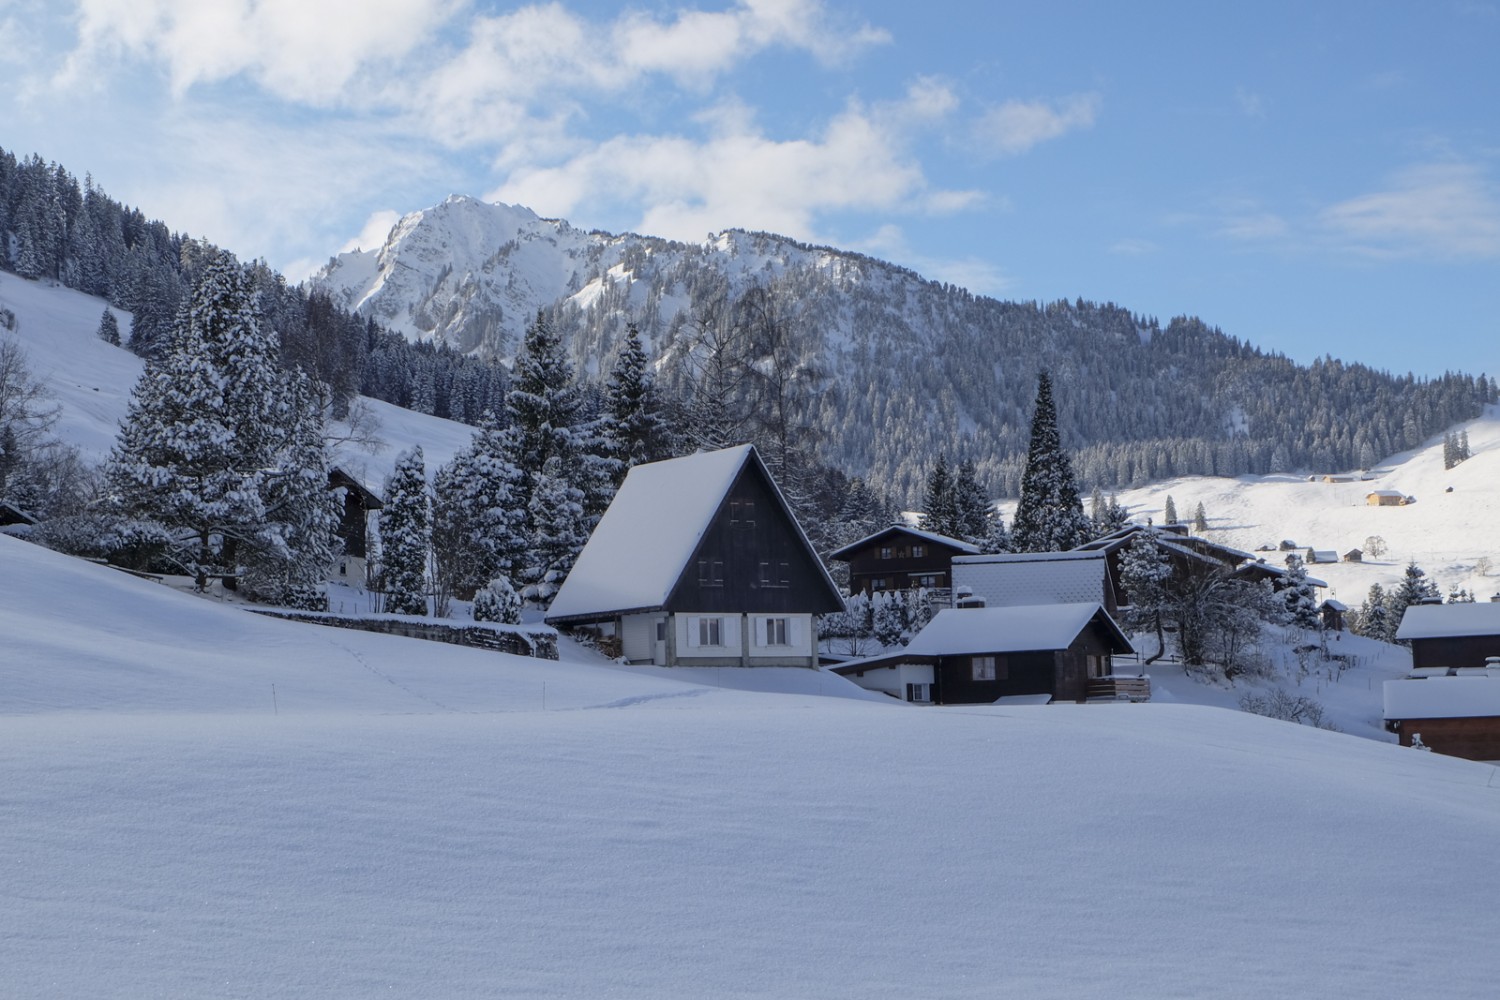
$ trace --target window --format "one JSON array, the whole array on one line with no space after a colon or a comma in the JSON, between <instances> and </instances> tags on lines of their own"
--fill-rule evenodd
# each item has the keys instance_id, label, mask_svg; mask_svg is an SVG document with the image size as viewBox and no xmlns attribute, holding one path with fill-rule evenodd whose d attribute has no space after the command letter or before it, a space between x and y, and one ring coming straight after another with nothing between
<instances>
[{"instance_id":1,"label":"window","mask_svg":"<svg viewBox=\"0 0 1500 1000\"><path fill-rule=\"evenodd\" d=\"M770 588L785 588L789 586L789 563L785 561L760 561L759 566L759 583L761 587Z\"/></svg>"},{"instance_id":2,"label":"window","mask_svg":"<svg viewBox=\"0 0 1500 1000\"><path fill-rule=\"evenodd\" d=\"M913 544L912 546L911 553L914 558L919 558L925 556L925 545L921 544Z\"/></svg>"},{"instance_id":3,"label":"window","mask_svg":"<svg viewBox=\"0 0 1500 1000\"><path fill-rule=\"evenodd\" d=\"M895 557L895 547L885 546L880 548L879 559L891 559Z\"/></svg>"},{"instance_id":4,"label":"window","mask_svg":"<svg viewBox=\"0 0 1500 1000\"><path fill-rule=\"evenodd\" d=\"M655 634L657 643L666 641L667 635L667 622L664 620L658 620L655 624Z\"/></svg>"},{"instance_id":5,"label":"window","mask_svg":"<svg viewBox=\"0 0 1500 1000\"><path fill-rule=\"evenodd\" d=\"M755 513L755 502L752 498L743 500L731 500L729 504L729 519L731 527L752 529L756 526Z\"/></svg>"},{"instance_id":6,"label":"window","mask_svg":"<svg viewBox=\"0 0 1500 1000\"><path fill-rule=\"evenodd\" d=\"M913 586L928 589L934 589L942 586L943 574L938 573L934 574L919 574L912 577Z\"/></svg>"},{"instance_id":7,"label":"window","mask_svg":"<svg viewBox=\"0 0 1500 1000\"><path fill-rule=\"evenodd\" d=\"M874 578L871 582L871 590L875 592L882 592L888 589L889 583L888 578Z\"/></svg>"},{"instance_id":8,"label":"window","mask_svg":"<svg viewBox=\"0 0 1500 1000\"><path fill-rule=\"evenodd\" d=\"M765 646L788 646L788 618L766 618L765 623Z\"/></svg>"},{"instance_id":9,"label":"window","mask_svg":"<svg viewBox=\"0 0 1500 1000\"><path fill-rule=\"evenodd\" d=\"M699 585L706 587L723 587L723 561L717 560L699 559L698 563Z\"/></svg>"},{"instance_id":10,"label":"window","mask_svg":"<svg viewBox=\"0 0 1500 1000\"><path fill-rule=\"evenodd\" d=\"M907 686L907 701L912 702L926 702L930 701L930 685L926 684L909 683Z\"/></svg>"},{"instance_id":11,"label":"window","mask_svg":"<svg viewBox=\"0 0 1500 1000\"><path fill-rule=\"evenodd\" d=\"M977 681L992 681L997 679L996 664L996 656L977 656L972 658L972 680Z\"/></svg>"},{"instance_id":12,"label":"window","mask_svg":"<svg viewBox=\"0 0 1500 1000\"><path fill-rule=\"evenodd\" d=\"M715 617L706 617L698 619L699 633L699 646L718 646L723 645L722 639L723 631L723 619Z\"/></svg>"}]
</instances>

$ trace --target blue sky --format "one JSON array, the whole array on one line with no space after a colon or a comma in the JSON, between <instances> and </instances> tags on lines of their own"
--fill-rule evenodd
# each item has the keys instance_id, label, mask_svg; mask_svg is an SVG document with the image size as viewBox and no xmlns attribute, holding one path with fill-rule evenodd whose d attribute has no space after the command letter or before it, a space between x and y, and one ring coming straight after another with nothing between
<instances>
[{"instance_id":1,"label":"blue sky","mask_svg":"<svg viewBox=\"0 0 1500 1000\"><path fill-rule=\"evenodd\" d=\"M726 227L761 229L866 252L999 298L1110 300L1148 316L1195 314L1231 334L1305 362L1324 354L1420 374L1500 370L1500 4L1457 0L1422 3L1055 3L1027 5L751 0L680 6L569 2L524 6L440 0L0 0L0 146L57 161L156 218L302 277L340 248L377 245L394 218L457 192L522 204L582 227L695 240Z\"/></svg>"}]
</instances>

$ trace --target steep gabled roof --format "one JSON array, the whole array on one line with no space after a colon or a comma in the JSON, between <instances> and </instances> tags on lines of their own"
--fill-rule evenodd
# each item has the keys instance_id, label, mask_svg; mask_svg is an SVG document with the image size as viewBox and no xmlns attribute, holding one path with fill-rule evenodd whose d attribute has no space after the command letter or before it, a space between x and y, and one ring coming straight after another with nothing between
<instances>
[{"instance_id":1,"label":"steep gabled roof","mask_svg":"<svg viewBox=\"0 0 1500 1000\"><path fill-rule=\"evenodd\" d=\"M1383 715L1386 720L1404 720L1450 718L1471 718L1500 716L1500 679L1477 676L1387 680L1383 686Z\"/></svg>"},{"instance_id":2,"label":"steep gabled roof","mask_svg":"<svg viewBox=\"0 0 1500 1000\"><path fill-rule=\"evenodd\" d=\"M795 529L812 562L819 567L823 583L841 608L843 600L785 499L752 446L745 445L632 467L551 604L546 621L563 623L598 620L626 613L658 610L665 606L743 469L752 462L770 486L781 512Z\"/></svg>"},{"instance_id":3,"label":"steep gabled roof","mask_svg":"<svg viewBox=\"0 0 1500 1000\"><path fill-rule=\"evenodd\" d=\"M980 553L979 547L960 539L899 524L892 524L830 553L830 558L843 560L854 551L889 536L900 534L909 536L936 544L945 545L962 553L974 555Z\"/></svg>"}]
</instances>

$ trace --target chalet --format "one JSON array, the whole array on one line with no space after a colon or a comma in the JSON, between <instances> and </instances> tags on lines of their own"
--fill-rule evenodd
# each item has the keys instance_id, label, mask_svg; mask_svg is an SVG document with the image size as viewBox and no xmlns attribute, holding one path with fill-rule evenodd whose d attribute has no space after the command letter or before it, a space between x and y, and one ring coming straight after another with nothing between
<instances>
[{"instance_id":1,"label":"chalet","mask_svg":"<svg viewBox=\"0 0 1500 1000\"><path fill-rule=\"evenodd\" d=\"M342 545L341 554L335 562L332 575L336 580L347 580L362 585L366 579L371 515L383 508L383 503L379 496L370 490L343 469L336 467L329 471L328 488L340 497L340 521L337 532Z\"/></svg>"},{"instance_id":2,"label":"chalet","mask_svg":"<svg viewBox=\"0 0 1500 1000\"><path fill-rule=\"evenodd\" d=\"M1326 484L1336 484L1351 483L1356 481L1357 477L1352 474L1327 474L1322 477L1322 482Z\"/></svg>"},{"instance_id":3,"label":"chalet","mask_svg":"<svg viewBox=\"0 0 1500 1000\"><path fill-rule=\"evenodd\" d=\"M953 557L954 594L967 592L975 605L991 608L1046 604L1083 603L1099 604L1112 614L1118 607L1117 591L1107 555L1102 551L1070 551L1064 552L1023 553Z\"/></svg>"},{"instance_id":4,"label":"chalet","mask_svg":"<svg viewBox=\"0 0 1500 1000\"><path fill-rule=\"evenodd\" d=\"M1099 602L941 610L904 649L839 665L831 669L867 689L881 691L902 700L938 704L982 704L1024 696L1061 701L1084 701L1090 680L1112 675L1112 655L1134 652L1128 640Z\"/></svg>"},{"instance_id":5,"label":"chalet","mask_svg":"<svg viewBox=\"0 0 1500 1000\"><path fill-rule=\"evenodd\" d=\"M1321 564L1336 563L1340 560L1337 552L1333 550L1318 550L1311 548L1307 548L1304 561L1308 564Z\"/></svg>"},{"instance_id":6,"label":"chalet","mask_svg":"<svg viewBox=\"0 0 1500 1000\"><path fill-rule=\"evenodd\" d=\"M1232 571L1243 563L1253 559L1251 554L1188 533L1186 525L1171 525L1159 526L1130 524L1077 547L1074 552L1103 553L1107 561L1110 579L1114 581L1116 605L1105 604L1113 612L1116 608L1130 605L1129 597L1120 586L1122 559L1137 541L1148 534L1154 538L1159 549L1167 556L1174 580L1181 581L1197 575Z\"/></svg>"},{"instance_id":7,"label":"chalet","mask_svg":"<svg viewBox=\"0 0 1500 1000\"><path fill-rule=\"evenodd\" d=\"M1500 761L1500 676L1483 676L1497 671L1481 671L1472 675L1422 677L1387 681L1383 684L1384 720L1386 731L1397 733L1402 746L1413 746L1416 740L1435 752L1475 760Z\"/></svg>"},{"instance_id":8,"label":"chalet","mask_svg":"<svg viewBox=\"0 0 1500 1000\"><path fill-rule=\"evenodd\" d=\"M633 467L553 600L546 622L557 627L588 626L615 640L627 662L675 666L817 666L816 615L843 610L843 600L754 447L746 445Z\"/></svg>"},{"instance_id":9,"label":"chalet","mask_svg":"<svg viewBox=\"0 0 1500 1000\"><path fill-rule=\"evenodd\" d=\"M1408 497L1399 491L1389 490L1377 490L1366 494L1367 505L1376 506L1397 506L1406 505L1409 501Z\"/></svg>"},{"instance_id":10,"label":"chalet","mask_svg":"<svg viewBox=\"0 0 1500 1000\"><path fill-rule=\"evenodd\" d=\"M1353 548L1343 554L1342 558L1344 562L1362 562L1363 556L1363 551L1358 548Z\"/></svg>"},{"instance_id":11,"label":"chalet","mask_svg":"<svg viewBox=\"0 0 1500 1000\"><path fill-rule=\"evenodd\" d=\"M1484 668L1487 658L1500 656L1500 603L1458 603L1454 604L1418 604L1406 609L1396 635L1396 639L1410 641L1414 668Z\"/></svg>"},{"instance_id":12,"label":"chalet","mask_svg":"<svg viewBox=\"0 0 1500 1000\"><path fill-rule=\"evenodd\" d=\"M0 527L14 526L29 527L33 526L38 522L36 517L20 507L7 501L0 500Z\"/></svg>"},{"instance_id":13,"label":"chalet","mask_svg":"<svg viewBox=\"0 0 1500 1000\"><path fill-rule=\"evenodd\" d=\"M945 590L952 586L952 561L955 556L979 554L979 548L965 541L899 524L894 524L830 553L829 558L849 564L851 595L911 589Z\"/></svg>"},{"instance_id":14,"label":"chalet","mask_svg":"<svg viewBox=\"0 0 1500 1000\"><path fill-rule=\"evenodd\" d=\"M1343 632L1346 628L1346 617L1348 610L1348 606L1333 598L1328 598L1322 602L1318 609L1321 616L1322 628L1328 631Z\"/></svg>"}]
</instances>

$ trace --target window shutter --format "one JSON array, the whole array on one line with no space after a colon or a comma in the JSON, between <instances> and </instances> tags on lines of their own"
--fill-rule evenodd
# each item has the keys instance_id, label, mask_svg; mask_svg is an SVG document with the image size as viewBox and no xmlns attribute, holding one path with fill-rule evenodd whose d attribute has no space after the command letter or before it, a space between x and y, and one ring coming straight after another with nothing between
<instances>
[{"instance_id":1,"label":"window shutter","mask_svg":"<svg viewBox=\"0 0 1500 1000\"><path fill-rule=\"evenodd\" d=\"M740 644L740 615L730 615L723 618L723 632L722 639L724 646L731 648L738 648Z\"/></svg>"},{"instance_id":2,"label":"window shutter","mask_svg":"<svg viewBox=\"0 0 1500 1000\"><path fill-rule=\"evenodd\" d=\"M787 626L787 641L790 646L794 648L801 648L804 641L802 632L803 624L803 620L797 616L789 616Z\"/></svg>"},{"instance_id":3,"label":"window shutter","mask_svg":"<svg viewBox=\"0 0 1500 1000\"><path fill-rule=\"evenodd\" d=\"M695 617L690 617L686 619L686 631L687 646L691 648L696 648L700 646L700 619Z\"/></svg>"}]
</instances>

